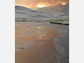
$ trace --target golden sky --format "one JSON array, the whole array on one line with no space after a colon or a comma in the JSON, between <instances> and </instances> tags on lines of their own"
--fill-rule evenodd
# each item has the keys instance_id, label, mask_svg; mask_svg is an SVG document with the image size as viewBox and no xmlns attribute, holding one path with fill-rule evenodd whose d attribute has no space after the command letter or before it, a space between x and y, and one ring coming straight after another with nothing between
<instances>
[{"instance_id":1,"label":"golden sky","mask_svg":"<svg viewBox=\"0 0 84 63\"><path fill-rule=\"evenodd\" d=\"M59 4L66 3L70 2L68 1L70 0L15 0L15 5L25 6L26 7L34 9L35 8L41 6L55 6Z\"/></svg>"}]
</instances>

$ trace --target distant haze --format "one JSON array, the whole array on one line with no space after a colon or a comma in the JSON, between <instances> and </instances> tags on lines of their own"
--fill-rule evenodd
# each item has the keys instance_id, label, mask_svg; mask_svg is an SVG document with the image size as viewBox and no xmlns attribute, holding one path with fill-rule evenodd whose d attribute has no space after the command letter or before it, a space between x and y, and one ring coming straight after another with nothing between
<instances>
[{"instance_id":1,"label":"distant haze","mask_svg":"<svg viewBox=\"0 0 84 63\"><path fill-rule=\"evenodd\" d=\"M15 5L17 5L24 6L29 8L34 9L37 7L42 6L40 7L44 6L42 7L51 6L55 6L59 4L65 4L69 3L69 0L15 0Z\"/></svg>"}]
</instances>

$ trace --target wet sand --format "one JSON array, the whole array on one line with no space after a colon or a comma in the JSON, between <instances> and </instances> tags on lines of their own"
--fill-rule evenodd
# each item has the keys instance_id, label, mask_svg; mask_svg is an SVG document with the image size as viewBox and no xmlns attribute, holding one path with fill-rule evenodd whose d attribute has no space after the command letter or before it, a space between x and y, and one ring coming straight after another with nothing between
<instances>
[{"instance_id":1,"label":"wet sand","mask_svg":"<svg viewBox=\"0 0 84 63\"><path fill-rule=\"evenodd\" d=\"M15 63L60 63L61 57L63 60L62 56L63 56L58 50L58 48L56 48L56 44L52 44L55 42L53 40L60 35L67 34L70 32L68 31L67 31L69 27L67 26L69 25L64 26L66 25L61 25L51 24L48 22L16 22L15 25L15 46L16 46L15 50L16 48L15 52L16 50L15 55Z\"/></svg>"}]
</instances>

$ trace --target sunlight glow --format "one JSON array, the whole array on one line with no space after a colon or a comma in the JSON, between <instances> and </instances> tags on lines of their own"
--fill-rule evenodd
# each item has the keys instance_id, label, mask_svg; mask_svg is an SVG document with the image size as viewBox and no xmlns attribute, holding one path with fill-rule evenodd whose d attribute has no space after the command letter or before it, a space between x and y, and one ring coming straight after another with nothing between
<instances>
[{"instance_id":1,"label":"sunlight glow","mask_svg":"<svg viewBox=\"0 0 84 63\"><path fill-rule=\"evenodd\" d=\"M43 5L39 5L36 7L41 8L46 7Z\"/></svg>"},{"instance_id":2,"label":"sunlight glow","mask_svg":"<svg viewBox=\"0 0 84 63\"><path fill-rule=\"evenodd\" d=\"M66 3L64 2L62 3L60 4L62 5L66 5Z\"/></svg>"}]
</instances>

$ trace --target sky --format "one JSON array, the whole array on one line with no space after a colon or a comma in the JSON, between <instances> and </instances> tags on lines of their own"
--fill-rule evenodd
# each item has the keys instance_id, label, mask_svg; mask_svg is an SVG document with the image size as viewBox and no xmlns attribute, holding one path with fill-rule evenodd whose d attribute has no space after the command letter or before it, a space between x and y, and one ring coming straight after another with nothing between
<instances>
[{"instance_id":1,"label":"sky","mask_svg":"<svg viewBox=\"0 0 84 63\"><path fill-rule=\"evenodd\" d=\"M15 0L15 5L18 5L27 7L33 9L40 6L45 6L43 7L48 6L55 6L59 4L66 3L70 2L68 1L70 0Z\"/></svg>"}]
</instances>

